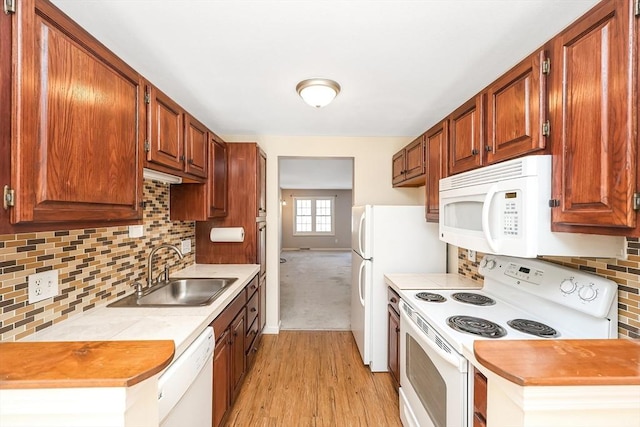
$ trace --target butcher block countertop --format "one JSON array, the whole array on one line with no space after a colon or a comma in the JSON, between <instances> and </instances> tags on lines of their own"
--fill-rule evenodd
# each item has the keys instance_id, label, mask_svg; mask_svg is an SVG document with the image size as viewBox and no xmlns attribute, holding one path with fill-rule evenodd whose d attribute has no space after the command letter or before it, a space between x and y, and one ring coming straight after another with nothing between
<instances>
[{"instance_id":1,"label":"butcher block countertop","mask_svg":"<svg viewBox=\"0 0 640 427\"><path fill-rule=\"evenodd\" d=\"M88 341L66 342L16 342L0 343L0 389L12 389L90 387L130 387L160 372L172 361L175 349L174 342L170 340L156 341Z\"/></svg>"},{"instance_id":2,"label":"butcher block countertop","mask_svg":"<svg viewBox=\"0 0 640 427\"><path fill-rule=\"evenodd\" d=\"M501 340L497 341L479 340L474 341L474 353L476 360L491 371L515 384L522 386L633 385L640 385L640 342L623 339L610 340L601 339L599 340Z\"/></svg>"}]
</instances>

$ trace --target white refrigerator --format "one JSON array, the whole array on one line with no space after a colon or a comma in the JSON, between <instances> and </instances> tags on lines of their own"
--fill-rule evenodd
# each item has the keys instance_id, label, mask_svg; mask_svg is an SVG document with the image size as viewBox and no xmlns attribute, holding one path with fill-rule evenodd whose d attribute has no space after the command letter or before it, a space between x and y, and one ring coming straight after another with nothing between
<instances>
[{"instance_id":1,"label":"white refrigerator","mask_svg":"<svg viewBox=\"0 0 640 427\"><path fill-rule=\"evenodd\" d=\"M352 207L352 269L351 292L351 329L364 363L374 372L388 371L387 342L388 336L387 299L387 286L384 281L384 273L446 273L446 244L438 239L438 223L426 223L424 206L398 206L366 205Z\"/></svg>"}]
</instances>

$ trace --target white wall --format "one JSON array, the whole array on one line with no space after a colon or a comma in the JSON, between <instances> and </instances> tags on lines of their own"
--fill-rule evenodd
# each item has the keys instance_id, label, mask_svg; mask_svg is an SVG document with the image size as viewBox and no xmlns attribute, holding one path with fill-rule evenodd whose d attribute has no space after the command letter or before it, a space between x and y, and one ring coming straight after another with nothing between
<instances>
[{"instance_id":1,"label":"white wall","mask_svg":"<svg viewBox=\"0 0 640 427\"><path fill-rule=\"evenodd\" d=\"M282 156L319 157L345 157L354 159L354 179L353 198L356 205L369 204L424 205L424 187L393 189L391 183L391 166L392 155L411 141L411 137L368 138L364 137L303 137L281 136L222 136L227 142L257 142L267 155L267 304L266 333L278 333L280 318L279 305L279 268L281 224L278 158Z\"/></svg>"}]
</instances>

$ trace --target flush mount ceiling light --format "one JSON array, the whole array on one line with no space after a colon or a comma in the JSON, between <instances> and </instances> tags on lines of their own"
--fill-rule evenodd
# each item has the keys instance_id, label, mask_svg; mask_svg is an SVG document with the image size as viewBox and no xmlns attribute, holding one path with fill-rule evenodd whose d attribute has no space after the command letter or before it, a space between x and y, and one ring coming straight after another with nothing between
<instances>
[{"instance_id":1,"label":"flush mount ceiling light","mask_svg":"<svg viewBox=\"0 0 640 427\"><path fill-rule=\"evenodd\" d=\"M310 79L304 80L297 84L296 89L301 98L309 105L318 108L328 105L339 93L341 89L339 84L332 80L319 78Z\"/></svg>"}]
</instances>

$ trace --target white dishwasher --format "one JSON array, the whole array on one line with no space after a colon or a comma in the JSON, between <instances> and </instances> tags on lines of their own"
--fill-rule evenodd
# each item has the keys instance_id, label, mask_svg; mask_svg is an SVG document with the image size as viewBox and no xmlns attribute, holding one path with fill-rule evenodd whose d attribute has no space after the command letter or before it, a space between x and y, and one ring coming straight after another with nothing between
<instances>
[{"instance_id":1,"label":"white dishwasher","mask_svg":"<svg viewBox=\"0 0 640 427\"><path fill-rule=\"evenodd\" d=\"M214 347L213 328L208 326L203 333L175 360L159 378L158 391L159 418L161 427L211 427L212 421L212 392L213 370L212 356Z\"/></svg>"}]
</instances>

